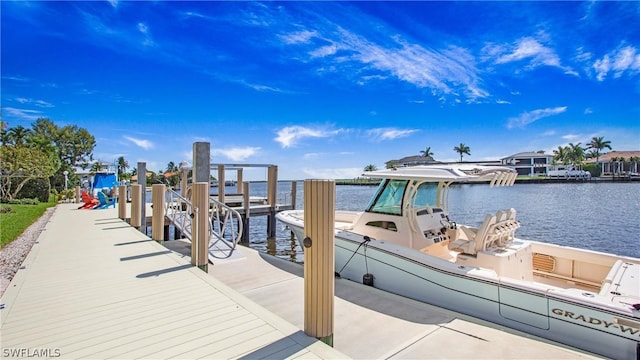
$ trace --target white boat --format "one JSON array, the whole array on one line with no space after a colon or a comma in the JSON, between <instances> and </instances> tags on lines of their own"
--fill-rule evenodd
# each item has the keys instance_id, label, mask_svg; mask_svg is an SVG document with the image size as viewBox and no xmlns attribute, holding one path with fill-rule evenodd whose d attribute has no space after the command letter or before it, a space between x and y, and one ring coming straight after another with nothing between
<instances>
[{"instance_id":1,"label":"white boat","mask_svg":"<svg viewBox=\"0 0 640 360\"><path fill-rule=\"evenodd\" d=\"M577 166L570 164L566 165L553 165L548 168L547 173L548 177L556 178L573 179L587 180L591 178L591 173L582 169L580 166Z\"/></svg>"},{"instance_id":2,"label":"white boat","mask_svg":"<svg viewBox=\"0 0 640 360\"><path fill-rule=\"evenodd\" d=\"M449 216L447 209L447 195L451 184L463 182L485 182L492 186L508 186L514 183L517 173L510 168L464 164L450 165L430 165L366 172L365 176L381 179L381 184L365 210L358 212L336 210L335 215L335 268L339 276L358 282L362 281L380 289L439 306L604 356L619 359L640 359L640 259L522 239L514 235L520 225L512 208L485 215L481 227L475 227L456 224ZM304 218L303 209L279 212L276 217L291 229L300 241L304 238ZM638 241L638 234L629 234L629 241ZM603 231L602 240L607 241L607 233ZM562 229L558 229L557 236L562 237Z\"/></svg>"}]
</instances>

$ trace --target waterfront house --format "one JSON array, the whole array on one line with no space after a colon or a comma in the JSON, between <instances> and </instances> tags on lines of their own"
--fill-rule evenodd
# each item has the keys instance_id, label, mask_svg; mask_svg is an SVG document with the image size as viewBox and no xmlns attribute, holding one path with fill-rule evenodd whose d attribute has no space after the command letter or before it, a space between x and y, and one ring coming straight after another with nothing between
<instances>
[{"instance_id":1,"label":"waterfront house","mask_svg":"<svg viewBox=\"0 0 640 360\"><path fill-rule=\"evenodd\" d=\"M539 175L546 175L548 167L553 163L553 154L547 154L543 151L539 151L537 152L522 152L501 159L500 161L501 165L513 167L518 173L518 175L532 176Z\"/></svg>"},{"instance_id":2,"label":"waterfront house","mask_svg":"<svg viewBox=\"0 0 640 360\"><path fill-rule=\"evenodd\" d=\"M596 163L600 165L601 173L603 175L616 175L639 174L640 150L636 150L634 151L613 151L600 155L598 159L594 158L585 161L588 163Z\"/></svg>"}]
</instances>

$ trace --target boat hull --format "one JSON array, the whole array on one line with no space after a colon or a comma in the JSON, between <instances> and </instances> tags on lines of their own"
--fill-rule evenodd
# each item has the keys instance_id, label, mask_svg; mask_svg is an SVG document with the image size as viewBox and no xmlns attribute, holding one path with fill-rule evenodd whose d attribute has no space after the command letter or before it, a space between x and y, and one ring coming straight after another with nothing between
<instances>
[{"instance_id":1,"label":"boat hull","mask_svg":"<svg viewBox=\"0 0 640 360\"><path fill-rule=\"evenodd\" d=\"M361 283L365 274L373 275L373 286L386 291L458 312L604 356L619 359L638 358L640 349L640 319L629 315L601 308L588 302L596 294L585 292L577 296L584 296L584 301L551 291L545 288L535 289L526 288L516 282L496 276L494 272L474 267L467 267L428 255L401 246L374 240L365 243L362 236L348 231L336 231L335 242L335 261L336 271L341 277ZM301 224L286 223L299 240L304 239L304 231Z\"/></svg>"}]
</instances>

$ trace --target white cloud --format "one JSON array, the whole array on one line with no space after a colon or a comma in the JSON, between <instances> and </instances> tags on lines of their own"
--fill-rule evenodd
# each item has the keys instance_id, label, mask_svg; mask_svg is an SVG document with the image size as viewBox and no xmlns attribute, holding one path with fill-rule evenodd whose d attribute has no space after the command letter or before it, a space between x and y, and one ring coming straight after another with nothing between
<instances>
[{"instance_id":1,"label":"white cloud","mask_svg":"<svg viewBox=\"0 0 640 360\"><path fill-rule=\"evenodd\" d=\"M108 0L108 1L113 8L117 8L119 3L119 1L117 0Z\"/></svg>"},{"instance_id":2,"label":"white cloud","mask_svg":"<svg viewBox=\"0 0 640 360\"><path fill-rule=\"evenodd\" d=\"M329 45L321 47L310 52L309 55L313 58L319 58L333 55L337 53L338 52L338 48L337 46L332 44L333 45Z\"/></svg>"},{"instance_id":3,"label":"white cloud","mask_svg":"<svg viewBox=\"0 0 640 360\"><path fill-rule=\"evenodd\" d=\"M371 129L366 131L367 136L371 137L372 141L378 141L393 140L399 138L406 137L418 131L419 130L413 129L407 129L385 128L377 128Z\"/></svg>"},{"instance_id":4,"label":"white cloud","mask_svg":"<svg viewBox=\"0 0 640 360\"><path fill-rule=\"evenodd\" d=\"M318 32L314 31L303 30L303 31L294 32L289 34L279 35L279 38L286 44L292 45L293 44L307 43L311 41L311 39L318 36Z\"/></svg>"},{"instance_id":5,"label":"white cloud","mask_svg":"<svg viewBox=\"0 0 640 360\"><path fill-rule=\"evenodd\" d=\"M534 110L529 112L525 112L516 117L509 118L508 121L507 128L521 128L526 126L538 120L551 116L557 115L566 111L568 107L564 106L565 107L560 107L541 109Z\"/></svg>"},{"instance_id":6,"label":"white cloud","mask_svg":"<svg viewBox=\"0 0 640 360\"><path fill-rule=\"evenodd\" d=\"M138 23L137 26L138 30L144 37L142 44L147 47L155 46L155 43L152 38L151 35L150 31L147 25L143 23Z\"/></svg>"},{"instance_id":7,"label":"white cloud","mask_svg":"<svg viewBox=\"0 0 640 360\"><path fill-rule=\"evenodd\" d=\"M567 134L562 136L562 139L569 141L574 141L582 137L580 136L582 135L572 134Z\"/></svg>"},{"instance_id":8,"label":"white cloud","mask_svg":"<svg viewBox=\"0 0 640 360\"><path fill-rule=\"evenodd\" d=\"M323 138L330 137L339 133L343 131L340 129L336 130L316 129L300 126L291 126L280 129L277 134L278 135L274 140L280 143L283 148L287 148L292 146L299 142L301 139L310 137L315 138Z\"/></svg>"},{"instance_id":9,"label":"white cloud","mask_svg":"<svg viewBox=\"0 0 640 360\"><path fill-rule=\"evenodd\" d=\"M590 108L585 108L584 113L586 115L592 114L593 112L594 111Z\"/></svg>"},{"instance_id":10,"label":"white cloud","mask_svg":"<svg viewBox=\"0 0 640 360\"><path fill-rule=\"evenodd\" d=\"M143 23L138 23L137 26L139 31L143 34L148 34L148 27Z\"/></svg>"},{"instance_id":11,"label":"white cloud","mask_svg":"<svg viewBox=\"0 0 640 360\"><path fill-rule=\"evenodd\" d=\"M495 101L497 102L495 103L500 104L511 104L511 102L506 100L502 100L500 99Z\"/></svg>"},{"instance_id":12,"label":"white cloud","mask_svg":"<svg viewBox=\"0 0 640 360\"><path fill-rule=\"evenodd\" d=\"M149 150L154 148L154 144L150 141L149 140L139 139L128 136L123 136L123 138L131 142L137 146L146 150Z\"/></svg>"},{"instance_id":13,"label":"white cloud","mask_svg":"<svg viewBox=\"0 0 640 360\"><path fill-rule=\"evenodd\" d=\"M21 120L32 121L36 120L44 115L41 111L25 109L19 109L11 107L5 107L3 110L6 116L17 118Z\"/></svg>"},{"instance_id":14,"label":"white cloud","mask_svg":"<svg viewBox=\"0 0 640 360\"><path fill-rule=\"evenodd\" d=\"M530 37L524 37L508 45L503 45L489 44L483 48L483 60L493 60L495 64L504 64L521 61L528 61L526 69L531 70L541 66L547 66L556 67L562 69L566 74L576 76L580 75L576 71L567 66L563 66L559 57L552 48L546 46L537 39ZM542 39L546 37L545 34L541 34Z\"/></svg>"},{"instance_id":15,"label":"white cloud","mask_svg":"<svg viewBox=\"0 0 640 360\"><path fill-rule=\"evenodd\" d=\"M358 177L363 173L363 168L326 168L322 169L314 168L304 168L302 170L304 174L308 175L309 178L316 179L350 179Z\"/></svg>"},{"instance_id":16,"label":"white cloud","mask_svg":"<svg viewBox=\"0 0 640 360\"><path fill-rule=\"evenodd\" d=\"M347 30L335 24L326 24L326 31L297 31L288 35L281 35L280 39L287 45L302 45L309 59L299 58L303 61L321 59L326 60L321 64L323 72L341 72L343 67L348 67L351 73L357 77L354 82L362 85L368 80L385 78L390 75L401 81L409 83L420 88L427 88L438 94L463 95L469 99L489 97L489 93L480 87L480 81L473 57L468 50L460 47L452 47L441 49L433 49L409 42L399 36L384 36L385 40L391 38L391 43L387 44L376 42ZM365 75L353 70L354 65L364 65L367 71ZM335 66L329 65L325 61L333 61Z\"/></svg>"},{"instance_id":17,"label":"white cloud","mask_svg":"<svg viewBox=\"0 0 640 360\"><path fill-rule=\"evenodd\" d=\"M39 100L29 99L20 97L15 99L15 101L21 104L30 104L43 108L49 108L54 107L54 105L50 103L43 100Z\"/></svg>"},{"instance_id":18,"label":"white cloud","mask_svg":"<svg viewBox=\"0 0 640 360\"><path fill-rule=\"evenodd\" d=\"M614 79L622 76L626 73L629 75L635 75L640 73L640 54L634 46L626 46L610 52L594 62L592 66L596 73L596 79L599 81L603 81L612 71Z\"/></svg>"},{"instance_id":19,"label":"white cloud","mask_svg":"<svg viewBox=\"0 0 640 360\"><path fill-rule=\"evenodd\" d=\"M252 156L258 152L262 148L258 147L231 147L233 148L219 149L213 149L211 152L212 156L215 155L221 155L226 157L234 161L242 161Z\"/></svg>"}]
</instances>

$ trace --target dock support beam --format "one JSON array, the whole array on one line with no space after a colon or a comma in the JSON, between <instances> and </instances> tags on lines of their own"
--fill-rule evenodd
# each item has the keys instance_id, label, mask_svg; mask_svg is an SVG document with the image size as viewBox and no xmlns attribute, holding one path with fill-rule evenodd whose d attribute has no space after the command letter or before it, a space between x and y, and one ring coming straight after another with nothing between
<instances>
[{"instance_id":1,"label":"dock support beam","mask_svg":"<svg viewBox=\"0 0 640 360\"><path fill-rule=\"evenodd\" d=\"M81 191L80 186L76 186L75 189L75 198L76 204L82 203L81 202Z\"/></svg>"},{"instance_id":2,"label":"dock support beam","mask_svg":"<svg viewBox=\"0 0 640 360\"><path fill-rule=\"evenodd\" d=\"M165 199L166 185L162 184L153 184L152 187L152 202L153 206L152 215L152 239L161 242L165 240L164 235L164 221Z\"/></svg>"},{"instance_id":3,"label":"dock support beam","mask_svg":"<svg viewBox=\"0 0 640 360\"><path fill-rule=\"evenodd\" d=\"M218 183L218 189L217 187L218 195L218 201L224 204L225 202L225 182L226 184L225 175L225 166L223 165L218 165L217 169L218 177L217 181Z\"/></svg>"},{"instance_id":4,"label":"dock support beam","mask_svg":"<svg viewBox=\"0 0 640 360\"><path fill-rule=\"evenodd\" d=\"M126 208L127 199L126 192L126 186L122 185L120 187L119 185L118 206L118 217L124 221L127 217Z\"/></svg>"},{"instance_id":5,"label":"dock support beam","mask_svg":"<svg viewBox=\"0 0 640 360\"><path fill-rule=\"evenodd\" d=\"M131 187L131 216L130 225L140 230L142 225L141 214L142 185L137 184L133 184Z\"/></svg>"},{"instance_id":6,"label":"dock support beam","mask_svg":"<svg viewBox=\"0 0 640 360\"><path fill-rule=\"evenodd\" d=\"M250 215L250 182L243 182L242 186L243 202L244 215L242 216L243 226L243 231L241 239L241 242L248 245L250 241L249 237Z\"/></svg>"},{"instance_id":7,"label":"dock support beam","mask_svg":"<svg viewBox=\"0 0 640 360\"><path fill-rule=\"evenodd\" d=\"M307 335L315 337L333 347L334 293L334 281L335 255L334 251L335 185L335 180L305 180L304 185L304 253L304 330Z\"/></svg>"},{"instance_id":8,"label":"dock support beam","mask_svg":"<svg viewBox=\"0 0 640 360\"><path fill-rule=\"evenodd\" d=\"M275 210L277 199L277 166L273 165L268 167L267 178L267 201L270 209L269 214L267 217L267 238L274 238L276 235L276 223Z\"/></svg>"},{"instance_id":9,"label":"dock support beam","mask_svg":"<svg viewBox=\"0 0 640 360\"><path fill-rule=\"evenodd\" d=\"M210 182L210 143L206 142L193 142L193 171L192 178L193 183L200 182L206 182L208 185Z\"/></svg>"},{"instance_id":10,"label":"dock support beam","mask_svg":"<svg viewBox=\"0 0 640 360\"><path fill-rule=\"evenodd\" d=\"M141 220L140 229L145 235L147 234L146 227L147 227L146 222L146 193L147 179L146 175L147 171L146 166L146 162L137 162L137 183L141 186L140 207L139 211L140 211Z\"/></svg>"},{"instance_id":11,"label":"dock support beam","mask_svg":"<svg viewBox=\"0 0 640 360\"><path fill-rule=\"evenodd\" d=\"M192 225L191 263L207 273L208 270L208 254L209 232L209 223L208 219L209 213L209 182L197 182L192 185L192 203L194 212L193 216Z\"/></svg>"}]
</instances>

